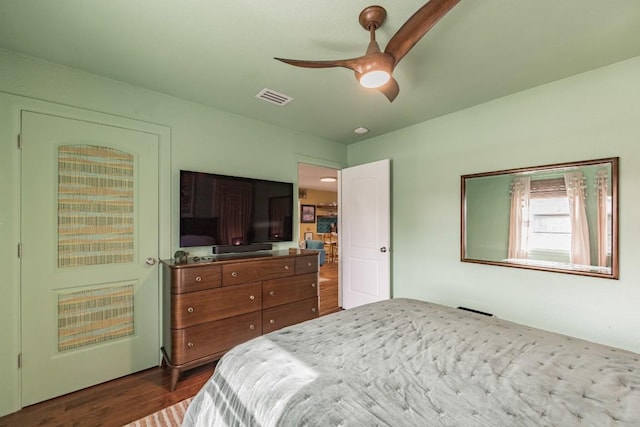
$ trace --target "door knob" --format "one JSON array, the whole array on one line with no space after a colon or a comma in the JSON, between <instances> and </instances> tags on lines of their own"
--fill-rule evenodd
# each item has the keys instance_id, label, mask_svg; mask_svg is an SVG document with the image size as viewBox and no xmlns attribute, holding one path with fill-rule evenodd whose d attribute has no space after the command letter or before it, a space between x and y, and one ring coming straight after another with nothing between
<instances>
[{"instance_id":1,"label":"door knob","mask_svg":"<svg viewBox=\"0 0 640 427\"><path fill-rule=\"evenodd\" d=\"M149 257L145 260L146 264L151 265L155 265L156 263L156 259L152 257Z\"/></svg>"},{"instance_id":2,"label":"door knob","mask_svg":"<svg viewBox=\"0 0 640 427\"><path fill-rule=\"evenodd\" d=\"M383 247L380 248L380 252L385 253L387 252L387 248L383 246Z\"/></svg>"}]
</instances>

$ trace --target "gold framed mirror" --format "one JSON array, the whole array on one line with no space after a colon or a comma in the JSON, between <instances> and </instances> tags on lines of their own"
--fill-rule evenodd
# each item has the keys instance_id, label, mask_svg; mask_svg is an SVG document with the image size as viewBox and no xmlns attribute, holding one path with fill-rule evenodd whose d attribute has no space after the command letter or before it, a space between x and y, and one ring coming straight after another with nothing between
<instances>
[{"instance_id":1,"label":"gold framed mirror","mask_svg":"<svg viewBox=\"0 0 640 427\"><path fill-rule=\"evenodd\" d=\"M471 174L461 176L461 262L468 262L557 272L614 279L618 279L618 157Z\"/></svg>"}]
</instances>

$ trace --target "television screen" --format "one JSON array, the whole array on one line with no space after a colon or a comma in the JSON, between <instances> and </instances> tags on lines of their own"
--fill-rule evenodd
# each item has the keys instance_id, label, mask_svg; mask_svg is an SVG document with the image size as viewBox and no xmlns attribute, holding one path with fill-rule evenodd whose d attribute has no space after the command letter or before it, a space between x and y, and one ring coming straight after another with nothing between
<instances>
[{"instance_id":1,"label":"television screen","mask_svg":"<svg viewBox=\"0 0 640 427\"><path fill-rule=\"evenodd\" d=\"M180 170L180 247L220 245L242 245L258 243L289 241L293 240L293 183L288 183Z\"/></svg>"}]
</instances>

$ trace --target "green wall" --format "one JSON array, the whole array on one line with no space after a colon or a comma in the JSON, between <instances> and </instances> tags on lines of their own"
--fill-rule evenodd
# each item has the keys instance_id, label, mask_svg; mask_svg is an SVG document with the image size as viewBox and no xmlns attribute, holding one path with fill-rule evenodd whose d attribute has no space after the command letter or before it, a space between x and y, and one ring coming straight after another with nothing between
<instances>
[{"instance_id":1,"label":"green wall","mask_svg":"<svg viewBox=\"0 0 640 427\"><path fill-rule=\"evenodd\" d=\"M510 203L510 185L513 177L509 175L496 176L476 178L467 180L466 189L466 258L501 261L507 258L508 250Z\"/></svg>"},{"instance_id":2,"label":"green wall","mask_svg":"<svg viewBox=\"0 0 640 427\"><path fill-rule=\"evenodd\" d=\"M347 163L347 150L344 145L224 112L208 107L39 60L0 50L0 153L0 235L0 270L2 274L0 305L0 344L0 416L20 408L19 374L17 360L19 350L20 288L19 273L20 265L16 256L16 246L20 239L20 184L19 180L20 154L15 141L19 132L19 110L23 108L63 115L88 116L112 115L115 121L134 119L165 130L169 140L161 154L163 168L159 173L165 188L160 195L168 209L161 211L161 258L168 258L178 247L178 212L177 199L180 169L205 171L283 181L297 182L297 161L339 168Z\"/></svg>"},{"instance_id":3,"label":"green wall","mask_svg":"<svg viewBox=\"0 0 640 427\"><path fill-rule=\"evenodd\" d=\"M640 181L640 57L522 92L349 146L349 165L355 165L386 158L392 160L392 284L394 297L413 297L453 306L467 306L494 313L498 317L640 352L640 248L637 237L640 233L640 199L637 195ZM614 156L620 156L620 281L460 262L460 175Z\"/></svg>"}]
</instances>

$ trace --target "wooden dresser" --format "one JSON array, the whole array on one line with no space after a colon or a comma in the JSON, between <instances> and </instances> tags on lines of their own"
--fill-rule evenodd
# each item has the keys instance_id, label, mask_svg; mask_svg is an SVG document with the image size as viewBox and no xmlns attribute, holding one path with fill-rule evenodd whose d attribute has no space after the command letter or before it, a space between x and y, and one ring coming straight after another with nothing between
<instances>
[{"instance_id":1,"label":"wooden dresser","mask_svg":"<svg viewBox=\"0 0 640 427\"><path fill-rule=\"evenodd\" d=\"M279 251L251 254L221 255L206 257L177 264L172 260L163 260L163 345L162 350L164 361L171 370L171 390L173 391L182 371L219 359L224 353L236 345L263 334L310 319L318 317L318 253L313 251L298 250L292 253L288 251Z\"/></svg>"}]
</instances>

